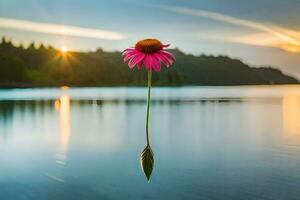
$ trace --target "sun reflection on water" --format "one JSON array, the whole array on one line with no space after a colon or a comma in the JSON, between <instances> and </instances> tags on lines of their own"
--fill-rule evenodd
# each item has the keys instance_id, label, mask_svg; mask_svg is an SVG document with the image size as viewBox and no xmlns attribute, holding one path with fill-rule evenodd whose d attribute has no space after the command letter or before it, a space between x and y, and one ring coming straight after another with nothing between
<instances>
[{"instance_id":1,"label":"sun reflection on water","mask_svg":"<svg viewBox=\"0 0 300 200\"><path fill-rule=\"evenodd\" d=\"M286 133L290 135L300 135L300 97L295 95L288 95L283 97L282 104L283 126Z\"/></svg>"},{"instance_id":2,"label":"sun reflection on water","mask_svg":"<svg viewBox=\"0 0 300 200\"><path fill-rule=\"evenodd\" d=\"M54 105L55 109L59 112L60 134L59 141L59 151L57 163L61 164L65 164L67 151L70 137L70 129L71 125L70 114L70 96L66 94L65 94L61 96L60 99L55 101Z\"/></svg>"}]
</instances>

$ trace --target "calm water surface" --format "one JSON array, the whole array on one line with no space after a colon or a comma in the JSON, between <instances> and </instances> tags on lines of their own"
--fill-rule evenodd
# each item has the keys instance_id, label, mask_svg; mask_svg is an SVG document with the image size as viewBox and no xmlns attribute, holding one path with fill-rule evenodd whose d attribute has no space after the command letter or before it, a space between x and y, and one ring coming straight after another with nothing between
<instances>
[{"instance_id":1,"label":"calm water surface","mask_svg":"<svg viewBox=\"0 0 300 200\"><path fill-rule=\"evenodd\" d=\"M153 98L150 117L150 137L155 160L151 181L147 182L139 164L139 156L145 144L145 130L146 88L139 88L24 89L0 90L0 200L51 199L55 200L66 199L78 200L111 199L272 199L300 199L300 86L258 86L256 87L203 87L157 88L153 89Z\"/></svg>"}]
</instances>

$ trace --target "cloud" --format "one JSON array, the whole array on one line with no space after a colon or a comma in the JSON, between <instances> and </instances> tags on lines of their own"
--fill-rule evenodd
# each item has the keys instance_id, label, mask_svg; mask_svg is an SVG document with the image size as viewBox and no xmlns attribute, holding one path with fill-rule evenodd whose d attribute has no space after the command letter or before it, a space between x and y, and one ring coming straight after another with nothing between
<instances>
[{"instance_id":1,"label":"cloud","mask_svg":"<svg viewBox=\"0 0 300 200\"><path fill-rule=\"evenodd\" d=\"M74 26L55 24L45 23L41 23L29 21L12 19L4 18L0 18L0 28L14 29L18 30L43 33L61 35L72 36L101 39L114 40L121 40L126 38L126 36L120 33L105 30L95 29L86 28Z\"/></svg>"},{"instance_id":2,"label":"cloud","mask_svg":"<svg viewBox=\"0 0 300 200\"><path fill-rule=\"evenodd\" d=\"M242 19L222 14L198 9L192 9L183 7L169 6L161 6L163 9L182 14L192 16L204 17L205 18L221 22L248 28L255 30L259 32L259 34L249 35L250 36L233 37L235 38L230 37L226 37L220 36L222 38L217 38L224 41L244 43L254 45L273 47L280 48L287 51L292 52L300 52L300 32L278 26Z\"/></svg>"}]
</instances>

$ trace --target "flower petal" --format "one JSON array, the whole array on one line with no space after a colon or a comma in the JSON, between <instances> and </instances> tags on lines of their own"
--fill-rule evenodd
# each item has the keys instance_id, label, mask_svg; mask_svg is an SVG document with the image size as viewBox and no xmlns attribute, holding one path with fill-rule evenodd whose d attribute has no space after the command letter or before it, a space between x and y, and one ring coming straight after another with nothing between
<instances>
[{"instance_id":1,"label":"flower petal","mask_svg":"<svg viewBox=\"0 0 300 200\"><path fill-rule=\"evenodd\" d=\"M123 49L123 52L133 50L136 48L130 48L132 47L128 48L127 47L124 51Z\"/></svg>"},{"instance_id":2,"label":"flower petal","mask_svg":"<svg viewBox=\"0 0 300 200\"><path fill-rule=\"evenodd\" d=\"M165 48L166 48L170 46L170 44L163 44L162 47Z\"/></svg>"},{"instance_id":3,"label":"flower petal","mask_svg":"<svg viewBox=\"0 0 300 200\"><path fill-rule=\"evenodd\" d=\"M153 63L153 68L155 72L159 72L161 68L161 64L159 58L158 60L156 56L155 55L155 54L152 55Z\"/></svg>"},{"instance_id":4,"label":"flower petal","mask_svg":"<svg viewBox=\"0 0 300 200\"><path fill-rule=\"evenodd\" d=\"M131 59L128 64L129 68L131 68L132 69L136 64L140 62L144 59L145 55L144 53L138 53L140 54L136 54L136 56Z\"/></svg>"},{"instance_id":5,"label":"flower petal","mask_svg":"<svg viewBox=\"0 0 300 200\"><path fill-rule=\"evenodd\" d=\"M169 64L170 65L166 65L167 68L171 66L172 65L174 60L171 58L165 56L165 58Z\"/></svg>"},{"instance_id":6,"label":"flower petal","mask_svg":"<svg viewBox=\"0 0 300 200\"><path fill-rule=\"evenodd\" d=\"M152 66L152 58L150 54L146 54L144 60L144 64L147 71L150 71Z\"/></svg>"},{"instance_id":7,"label":"flower petal","mask_svg":"<svg viewBox=\"0 0 300 200\"><path fill-rule=\"evenodd\" d=\"M132 51L134 52L130 52L124 56L124 62L126 62L136 56L140 54L140 52L136 51Z\"/></svg>"},{"instance_id":8,"label":"flower petal","mask_svg":"<svg viewBox=\"0 0 300 200\"><path fill-rule=\"evenodd\" d=\"M169 58L163 54L157 53L154 54L159 61L164 62L162 63L168 67L172 64L172 59Z\"/></svg>"},{"instance_id":9,"label":"flower petal","mask_svg":"<svg viewBox=\"0 0 300 200\"><path fill-rule=\"evenodd\" d=\"M137 64L138 69L141 69L142 68L143 60L138 63ZM145 58L145 57L144 56L144 58Z\"/></svg>"},{"instance_id":10,"label":"flower petal","mask_svg":"<svg viewBox=\"0 0 300 200\"><path fill-rule=\"evenodd\" d=\"M173 59L175 60L176 59L174 55L166 51L162 50L158 51L158 53L160 53L172 58Z\"/></svg>"},{"instance_id":11,"label":"flower petal","mask_svg":"<svg viewBox=\"0 0 300 200\"><path fill-rule=\"evenodd\" d=\"M126 49L122 52L122 56L126 55L126 54L135 50L136 49L129 48L127 49Z\"/></svg>"}]
</instances>

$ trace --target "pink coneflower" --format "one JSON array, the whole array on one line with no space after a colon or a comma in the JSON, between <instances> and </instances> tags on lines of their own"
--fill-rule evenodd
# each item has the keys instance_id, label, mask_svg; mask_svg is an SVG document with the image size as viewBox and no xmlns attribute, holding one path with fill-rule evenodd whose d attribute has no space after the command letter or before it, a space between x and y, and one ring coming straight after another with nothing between
<instances>
[{"instance_id":1,"label":"pink coneflower","mask_svg":"<svg viewBox=\"0 0 300 200\"><path fill-rule=\"evenodd\" d=\"M172 64L175 59L175 56L168 52L163 50L163 49L171 45L163 45L159 40L155 39L144 39L137 42L134 48L129 48L124 50L123 53L124 62L128 62L129 68L133 68L137 65L138 69L141 69L143 64L148 72L148 94L147 101L146 124L146 146L141 154L140 160L141 166L146 176L148 181L149 181L153 169L154 163L154 158L153 153L150 146L149 137L149 120L151 93L151 87L152 71L159 72L161 68L161 62L168 67Z\"/></svg>"},{"instance_id":2,"label":"pink coneflower","mask_svg":"<svg viewBox=\"0 0 300 200\"><path fill-rule=\"evenodd\" d=\"M136 43L135 47L131 48L126 48L123 52L124 63L128 61L128 65L131 69L135 67L137 65L138 69L141 69L143 63L147 71L150 71L152 68L155 72L159 72L161 68L161 63L163 63L166 67L170 67L170 66L173 62L175 60L175 56L168 52L163 49L170 46L169 44L163 45L159 40L155 39L143 39L145 40L141 40Z\"/></svg>"}]
</instances>

